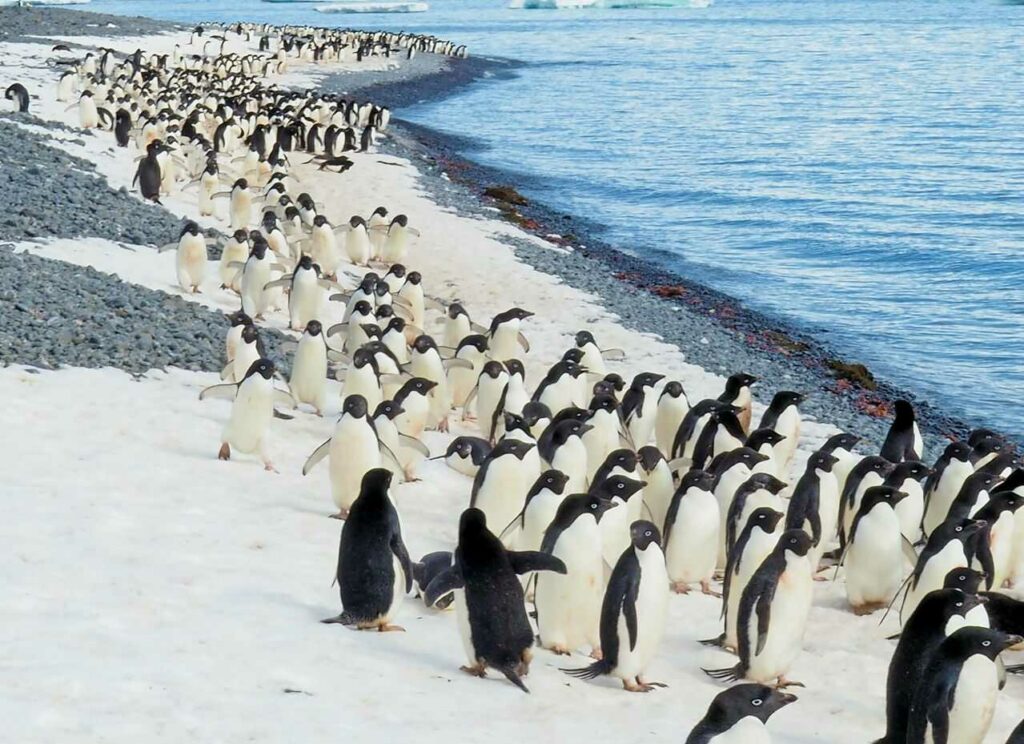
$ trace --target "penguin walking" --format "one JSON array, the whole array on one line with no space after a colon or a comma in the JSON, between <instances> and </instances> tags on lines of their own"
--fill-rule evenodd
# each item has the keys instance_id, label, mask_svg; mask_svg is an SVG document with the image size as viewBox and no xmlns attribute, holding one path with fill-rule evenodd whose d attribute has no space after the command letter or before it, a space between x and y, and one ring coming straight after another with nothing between
<instances>
[{"instance_id":1,"label":"penguin walking","mask_svg":"<svg viewBox=\"0 0 1024 744\"><path fill-rule=\"evenodd\" d=\"M303 335L300 339L293 360L289 385L290 390L297 403L304 403L312 406L318 416L322 416L326 405L327 387L326 383L327 373L327 347L320 321L310 320L306 325Z\"/></svg>"},{"instance_id":2,"label":"penguin walking","mask_svg":"<svg viewBox=\"0 0 1024 744\"><path fill-rule=\"evenodd\" d=\"M470 506L477 508L486 516L489 524L493 525L497 534L502 534L507 526L511 524L522 510L529 487L534 483L538 474L528 472L526 456L534 448L533 444L506 438L495 446L476 475L472 488Z\"/></svg>"},{"instance_id":3,"label":"penguin walking","mask_svg":"<svg viewBox=\"0 0 1024 744\"><path fill-rule=\"evenodd\" d=\"M359 495L353 503L341 532L336 575L343 610L339 616L321 621L325 623L338 623L361 630L375 629L380 632L403 631L402 627L389 623L406 595L411 590L413 575L411 561L403 540L397 512L388 494L392 476L389 470L378 468L367 471L362 478Z\"/></svg>"},{"instance_id":4,"label":"penguin walking","mask_svg":"<svg viewBox=\"0 0 1024 744\"><path fill-rule=\"evenodd\" d=\"M437 576L428 587L425 602L432 607L438 598L454 591L457 623L468 662L461 670L473 676L484 677L488 667L496 669L524 692L529 692L521 678L528 674L534 636L526 614L523 589L517 576L538 571L551 571L564 574L567 567L556 557L542 553L508 551L488 528L485 513L472 507L465 510L460 518L459 539L452 566Z\"/></svg>"},{"instance_id":5,"label":"penguin walking","mask_svg":"<svg viewBox=\"0 0 1024 744\"><path fill-rule=\"evenodd\" d=\"M534 313L515 307L494 316L488 329L490 352L491 359L502 362L507 359L518 358L517 347L521 347L525 352L529 352L529 344L520 329L522 321L533 316Z\"/></svg>"},{"instance_id":6,"label":"penguin walking","mask_svg":"<svg viewBox=\"0 0 1024 744\"><path fill-rule=\"evenodd\" d=\"M308 458L303 468L302 475L307 475L323 458L328 457L332 497L338 510L334 518L344 519L359 494L364 474L381 466L380 444L370 416L366 399L360 395L351 395L344 400L343 409L331 437L316 449Z\"/></svg>"},{"instance_id":7,"label":"penguin walking","mask_svg":"<svg viewBox=\"0 0 1024 744\"><path fill-rule=\"evenodd\" d=\"M270 422L274 414L274 402L283 396L290 401L290 396L275 389L273 383L275 368L273 362L264 357L253 362L242 381L236 384L216 385L201 391L200 400L216 397L229 397L233 399L231 415L223 430L218 458L222 460L230 460L232 448L244 453L258 453L267 471L276 472L268 453L267 438Z\"/></svg>"},{"instance_id":8,"label":"penguin walking","mask_svg":"<svg viewBox=\"0 0 1024 744\"><path fill-rule=\"evenodd\" d=\"M208 259L207 246L207 240L200 230L198 224L190 220L182 227L177 244L173 244L160 248L176 247L176 272L179 285L185 292L199 293L202 282L204 278Z\"/></svg>"},{"instance_id":9,"label":"penguin walking","mask_svg":"<svg viewBox=\"0 0 1024 744\"><path fill-rule=\"evenodd\" d=\"M563 670L580 679L593 679L604 674L618 677L626 690L633 692L648 692L665 684L645 681L644 672L656 653L665 629L669 596L668 579L658 528L650 521L638 520L630 526L630 545L619 558L612 572L601 607L600 630L602 658L586 668Z\"/></svg>"},{"instance_id":10,"label":"penguin walking","mask_svg":"<svg viewBox=\"0 0 1024 744\"><path fill-rule=\"evenodd\" d=\"M713 596L722 596L711 589L710 583L717 561L720 523L717 502L712 491L713 476L701 470L690 470L682 479L668 509L664 525L664 537L667 571L673 590L678 593L687 593L691 583L699 583L704 593Z\"/></svg>"},{"instance_id":11,"label":"penguin walking","mask_svg":"<svg viewBox=\"0 0 1024 744\"><path fill-rule=\"evenodd\" d=\"M975 594L956 588L947 588L931 592L922 601L904 625L888 667L886 691L886 734L874 744L904 744L910 707L917 687L934 652L945 638L968 623L967 618L976 608L983 608L985 600Z\"/></svg>"},{"instance_id":12,"label":"penguin walking","mask_svg":"<svg viewBox=\"0 0 1024 744\"><path fill-rule=\"evenodd\" d=\"M689 734L684 744L770 744L771 739L765 727L770 717L784 707L796 701L796 696L760 684L744 683L732 687L717 694L710 705L704 717Z\"/></svg>"},{"instance_id":13,"label":"penguin walking","mask_svg":"<svg viewBox=\"0 0 1024 744\"><path fill-rule=\"evenodd\" d=\"M925 669L915 692L908 716L906 744L981 744L991 724L998 692L998 675L995 661L1001 652L1024 641L1022 637L987 628L965 627L956 631L939 645Z\"/></svg>"},{"instance_id":14,"label":"penguin walking","mask_svg":"<svg viewBox=\"0 0 1024 744\"><path fill-rule=\"evenodd\" d=\"M916 555L901 533L899 520L896 510L899 503L908 495L890 486L876 486L867 490L852 526L844 558L847 599L856 615L869 614L888 605L898 590L905 575L904 561L909 559L912 567L916 562Z\"/></svg>"},{"instance_id":15,"label":"penguin walking","mask_svg":"<svg viewBox=\"0 0 1024 744\"><path fill-rule=\"evenodd\" d=\"M592 656L597 660L601 655L599 627L604 573L600 530L597 524L610 505L595 495L578 494L567 497L559 507L544 535L541 551L562 561L566 568L566 574L548 573L537 574L535 598L540 645L562 655L567 655L584 645L590 646Z\"/></svg>"},{"instance_id":16,"label":"penguin walking","mask_svg":"<svg viewBox=\"0 0 1024 744\"><path fill-rule=\"evenodd\" d=\"M704 671L713 678L721 680L734 680L743 678L762 683L774 682L778 688L800 684L786 679L786 674L800 651L812 599L812 574L808 555L811 545L811 537L801 530L787 530L780 538L776 547L756 571L743 591L737 618L739 663L734 667Z\"/></svg>"}]
</instances>

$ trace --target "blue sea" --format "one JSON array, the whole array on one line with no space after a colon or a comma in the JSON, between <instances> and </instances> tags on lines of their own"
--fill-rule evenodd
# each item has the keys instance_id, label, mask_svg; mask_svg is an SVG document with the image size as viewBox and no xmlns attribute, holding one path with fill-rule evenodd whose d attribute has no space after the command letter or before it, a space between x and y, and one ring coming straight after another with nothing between
<instances>
[{"instance_id":1,"label":"blue sea","mask_svg":"<svg viewBox=\"0 0 1024 744\"><path fill-rule=\"evenodd\" d=\"M1024 6L994 1L791 0L716 0L709 7L621 2L615 8L513 9L500 0L432 0L426 13L341 15L316 14L312 5L241 2L93 0L91 9L184 21L237 19L421 31L468 44L471 53L517 58L527 63L514 80L477 84L452 98L404 110L400 115L423 125L474 138L486 145L473 159L523 176L528 196L605 224L609 242L816 333L840 353L968 421L1024 436Z\"/></svg>"}]
</instances>

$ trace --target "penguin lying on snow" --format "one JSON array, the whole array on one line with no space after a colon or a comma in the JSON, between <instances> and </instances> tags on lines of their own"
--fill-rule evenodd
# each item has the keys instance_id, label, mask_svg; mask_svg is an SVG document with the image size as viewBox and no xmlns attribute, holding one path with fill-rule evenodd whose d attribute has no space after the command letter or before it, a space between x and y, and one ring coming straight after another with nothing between
<instances>
[{"instance_id":1,"label":"penguin lying on snow","mask_svg":"<svg viewBox=\"0 0 1024 744\"><path fill-rule=\"evenodd\" d=\"M719 693L712 701L705 716L690 733L684 744L767 744L771 740L764 726L770 717L782 708L797 700L796 696L784 693L761 684L739 684Z\"/></svg>"},{"instance_id":2,"label":"penguin lying on snow","mask_svg":"<svg viewBox=\"0 0 1024 744\"><path fill-rule=\"evenodd\" d=\"M482 511L472 507L465 510L460 518L459 541L454 558L454 564L431 581L426 594L426 605L431 606L447 593L454 591L458 626L469 663L461 670L474 676L485 677L488 666L498 670L510 681L525 692L530 692L520 678L528 673L534 636L526 614L523 590L517 575L538 571L566 572L565 564L556 557L533 551L518 552L506 550L499 539L488 529L486 517Z\"/></svg>"}]
</instances>

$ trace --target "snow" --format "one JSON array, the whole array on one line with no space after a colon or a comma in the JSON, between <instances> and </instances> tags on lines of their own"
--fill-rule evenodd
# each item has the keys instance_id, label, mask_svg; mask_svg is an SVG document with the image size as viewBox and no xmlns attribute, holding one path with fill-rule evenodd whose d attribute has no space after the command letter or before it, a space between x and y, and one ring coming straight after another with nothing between
<instances>
[{"instance_id":1,"label":"snow","mask_svg":"<svg viewBox=\"0 0 1024 744\"><path fill-rule=\"evenodd\" d=\"M384 733L394 741L425 742L458 735L463 741L518 742L534 734L572 741L662 741L682 738L721 688L699 670L733 664L735 658L695 643L720 632L719 601L699 594L672 597L668 631L648 676L670 687L647 695L627 695L614 681L576 682L557 669L586 663L585 657L559 658L538 648L525 695L494 674L485 682L459 673L464 657L452 613L428 611L409 598L395 619L408 633L359 633L317 622L340 611L333 578L340 524L333 520L326 465L302 477L304 458L329 435L341 402L335 385L325 419L301 410L292 421L273 420L270 452L280 474L265 473L256 458L215 459L230 402L197 400L200 389L220 381L211 373L156 371L137 379L114 369L40 372L16 366L0 369L0 449L4 454L5 517L0 532L9 559L2 563L5 692L0 702L9 742L323 741ZM724 379L686 362L684 352L653 335L627 329L594 298L520 262L502 238L519 231L499 221L463 217L437 206L421 188L414 164L399 157L356 153L353 171L337 177L300 165L295 170L335 225L383 204L424 233L412 246L407 264L422 273L430 295L463 301L478 323L515 304L540 313L523 326L534 348L527 360L528 379L534 383L580 328L590 329L602 346L624 348L626 361L609 365L624 376L655 369L681 381L693 400L718 394ZM768 726L778 742L859 744L882 735L885 687L894 621L851 615L840 582L818 583L803 650L789 676L808 685ZM201 295L184 294L174 286L173 254L97 240L23 242L17 248L114 273L129 282L174 293L216 309L234 309L238 300L217 288L213 263ZM453 547L458 515L468 502L471 480L434 461L420 467L421 481L395 487L411 555ZM41 44L0 44L0 64L33 89L35 114L75 126L77 114L54 101L52 72L34 67L51 52ZM94 162L114 187L130 185L135 150L117 150L109 132L78 137L53 132L57 145ZM1000 698L988 743L1001 743L1024 714L1024 681L1013 677ZM806 421L794 471L835 427ZM167 51L183 37L166 36L102 41L128 52L143 42L150 51ZM194 191L167 198L171 211L195 218ZM298 64L287 79L299 84L320 67ZM425 442L439 454L450 437L428 432ZM457 424L451 436L473 431ZM283 327L283 312L268 321Z\"/></svg>"}]
</instances>

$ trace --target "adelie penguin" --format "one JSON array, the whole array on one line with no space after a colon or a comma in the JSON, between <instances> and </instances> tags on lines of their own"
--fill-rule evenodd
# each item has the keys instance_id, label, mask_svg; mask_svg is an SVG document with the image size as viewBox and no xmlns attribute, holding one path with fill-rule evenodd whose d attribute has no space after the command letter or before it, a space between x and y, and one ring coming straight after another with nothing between
<instances>
[{"instance_id":1,"label":"adelie penguin","mask_svg":"<svg viewBox=\"0 0 1024 744\"><path fill-rule=\"evenodd\" d=\"M981 744L990 727L998 693L998 674L995 661L1001 652L1024 641L1022 637L987 628L965 627L956 631L939 645L924 670L914 695L908 717L906 744Z\"/></svg>"},{"instance_id":2,"label":"adelie penguin","mask_svg":"<svg viewBox=\"0 0 1024 744\"><path fill-rule=\"evenodd\" d=\"M916 419L914 408L910 402L901 399L894 402L895 417L882 447L880 455L894 464L907 460L922 460L924 453L923 440Z\"/></svg>"},{"instance_id":3,"label":"adelie penguin","mask_svg":"<svg viewBox=\"0 0 1024 744\"><path fill-rule=\"evenodd\" d=\"M665 630L669 598L668 579L658 529L653 523L639 519L630 526L631 545L622 553L613 570L602 603L600 621L600 637L603 656L588 667L562 670L586 681L606 674L619 678L626 690L633 692L647 692L666 685L645 680L644 675L657 650Z\"/></svg>"},{"instance_id":4,"label":"adelie penguin","mask_svg":"<svg viewBox=\"0 0 1024 744\"><path fill-rule=\"evenodd\" d=\"M912 547L902 535L897 510L900 504L908 495L891 486L876 486L867 490L853 523L842 563L846 569L846 592L849 603L857 615L869 614L888 605L899 589L907 569L916 565L917 557Z\"/></svg>"},{"instance_id":5,"label":"adelie penguin","mask_svg":"<svg viewBox=\"0 0 1024 744\"><path fill-rule=\"evenodd\" d=\"M447 593L454 592L457 622L468 664L461 669L470 675L484 677L488 668L494 668L525 692L529 692L521 678L528 673L534 636L526 614L523 589L517 576L538 571L552 571L565 574L566 568L560 559L542 553L508 551L488 528L484 513L472 507L464 511L460 519L458 547L455 552L453 565L435 578L428 587L425 601L429 607Z\"/></svg>"},{"instance_id":6,"label":"adelie penguin","mask_svg":"<svg viewBox=\"0 0 1024 744\"><path fill-rule=\"evenodd\" d=\"M766 728L769 718L781 709L797 700L796 696L760 684L747 683L734 686L716 695L704 717L691 732L684 744L770 744L771 738Z\"/></svg>"},{"instance_id":7,"label":"adelie penguin","mask_svg":"<svg viewBox=\"0 0 1024 744\"><path fill-rule=\"evenodd\" d=\"M369 470L363 477L359 494L352 506L341 532L336 576L343 610L339 616L321 622L338 623L361 630L374 629L383 632L405 630L390 623L403 598L412 588L413 571L408 552L402 538L398 515L388 494L393 473L381 468Z\"/></svg>"},{"instance_id":8,"label":"adelie penguin","mask_svg":"<svg viewBox=\"0 0 1024 744\"><path fill-rule=\"evenodd\" d=\"M738 373L730 376L726 382L725 389L718 399L720 402L733 405L740 409L737 414L744 431L750 431L752 399L750 387L757 382L757 377L744 373Z\"/></svg>"},{"instance_id":9,"label":"adelie penguin","mask_svg":"<svg viewBox=\"0 0 1024 744\"><path fill-rule=\"evenodd\" d=\"M25 86L19 83L12 83L5 91L5 98L14 103L16 112L27 113L29 110L30 96Z\"/></svg>"},{"instance_id":10,"label":"adelie penguin","mask_svg":"<svg viewBox=\"0 0 1024 744\"><path fill-rule=\"evenodd\" d=\"M664 540L667 570L673 590L678 593L688 593L692 583L698 583L706 595L721 596L712 590L710 584L717 560L720 524L718 503L712 491L713 476L703 471L689 471L682 479L669 505L664 526Z\"/></svg>"},{"instance_id":11,"label":"adelie penguin","mask_svg":"<svg viewBox=\"0 0 1024 744\"><path fill-rule=\"evenodd\" d=\"M775 548L754 573L743 592L737 614L737 632L739 663L734 667L704 671L711 677L721 680L747 679L763 683L773 683L779 688L801 684L788 680L785 676L802 647L803 636L812 601L812 573L807 555L811 545L811 538L801 530L786 530Z\"/></svg>"},{"instance_id":12,"label":"adelie penguin","mask_svg":"<svg viewBox=\"0 0 1024 744\"><path fill-rule=\"evenodd\" d=\"M658 400L653 393L653 387L664 378L664 375L652 373L641 373L634 377L622 400L621 414L631 441L637 449L648 444L654 432Z\"/></svg>"}]
</instances>

